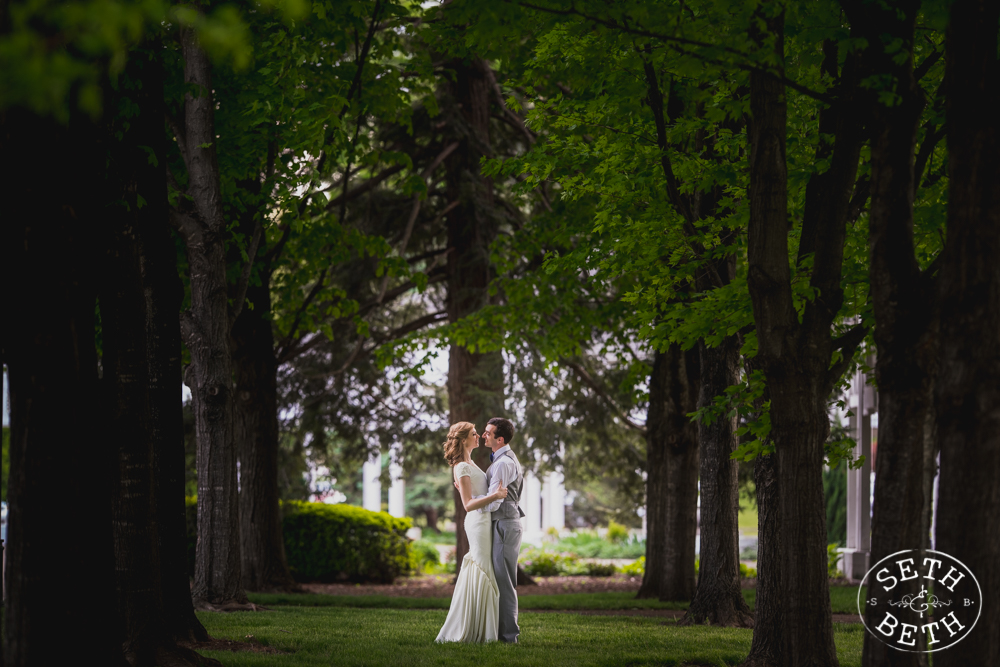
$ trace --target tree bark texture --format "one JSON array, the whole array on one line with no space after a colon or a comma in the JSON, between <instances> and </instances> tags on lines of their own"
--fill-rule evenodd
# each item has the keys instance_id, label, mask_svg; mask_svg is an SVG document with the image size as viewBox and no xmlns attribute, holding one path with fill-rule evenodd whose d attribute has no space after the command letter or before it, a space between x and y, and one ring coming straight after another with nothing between
<instances>
[{"instance_id":1,"label":"tree bark texture","mask_svg":"<svg viewBox=\"0 0 1000 667\"><path fill-rule=\"evenodd\" d=\"M158 544L159 537L153 476L153 451L150 436L145 315L145 297L140 276L141 251L137 228L146 212L134 208L137 183L129 178L123 185L129 210L111 216L104 282L100 298L103 346L102 365L103 412L108 421L108 440L115 449L116 463L112 485L114 540L117 598L124 625L123 653L131 665L154 665L157 651L165 644ZM130 167L127 147L122 147L115 165L119 168Z\"/></svg>"},{"instance_id":2,"label":"tree bark texture","mask_svg":"<svg viewBox=\"0 0 1000 667\"><path fill-rule=\"evenodd\" d=\"M871 99L872 116L869 122L871 149L870 203L869 218L870 291L875 319L874 337L877 347L875 371L879 395L879 431L873 506L871 564L901 550L919 548L926 544L924 431L931 405L931 387L935 368L936 316L936 283L921 272L914 252L913 211L916 186L914 170L918 123L925 99L914 75L912 53L918 0L888 6L845 2L848 18L863 31L869 46L863 55L864 68L871 74L892 74L898 99L891 107ZM914 667L927 664L926 654L897 651L866 632L864 641L863 666ZM868 627L875 627L885 613L870 605L866 610ZM885 51L887 35L899 40L905 47L890 54ZM918 594L918 581L900 583L899 594ZM905 62L896 62L901 52L909 55Z\"/></svg>"},{"instance_id":3,"label":"tree bark texture","mask_svg":"<svg viewBox=\"0 0 1000 667\"><path fill-rule=\"evenodd\" d=\"M154 41L148 45L152 52L143 58L139 51L133 54L129 67L140 66L133 77L142 84L129 94L137 99L139 115L130 120L130 133L126 138L131 152L121 173L134 179L125 192L136 191L145 201L143 208L132 202L141 253L136 281L142 285L144 304L137 304L145 315L147 426L146 435L152 448L153 507L158 539L152 546L158 560L163 630L167 642L188 642L209 640L208 632L194 614L187 564L185 514L185 472L182 407L177 394L182 385L180 320L183 286L177 271L177 249L169 227L166 169L166 137L163 131L164 102L162 60L162 44ZM181 652L183 657L214 665L212 660ZM151 148L158 159L152 165L146 148ZM166 661L169 656L160 653L159 659Z\"/></svg>"},{"instance_id":4,"label":"tree bark texture","mask_svg":"<svg viewBox=\"0 0 1000 667\"><path fill-rule=\"evenodd\" d=\"M746 627L753 626L753 616L742 595L740 584L738 549L738 463L729 457L738 445L736 414L717 418L710 423L698 423L698 437L700 449L700 494L701 498L699 572L698 588L684 621L694 623ZM700 409L712 405L714 398L724 393L726 388L737 383L740 358L740 344L738 336L729 336L718 347L710 348L703 343L699 345L701 377L699 400Z\"/></svg>"},{"instance_id":5,"label":"tree bark texture","mask_svg":"<svg viewBox=\"0 0 1000 667\"><path fill-rule=\"evenodd\" d=\"M647 421L647 477L646 500L647 521L646 568L637 598L655 598L666 601L690 601L695 594L695 541L697 525L697 514L699 456L697 427L687 415L697 410L700 359L697 346L686 352L674 343L664 352L656 352L650 382L650 399Z\"/></svg>"},{"instance_id":6,"label":"tree bark texture","mask_svg":"<svg viewBox=\"0 0 1000 667\"><path fill-rule=\"evenodd\" d=\"M488 251L498 231L498 216L494 208L492 182L480 174L480 158L492 153L490 146L490 103L492 96L488 65L479 58L466 61L454 59L447 66L456 76L445 91L441 107L449 116L449 125L460 145L446 160L446 185L449 201L460 203L447 214L448 244L448 313L450 322L455 322L475 312L489 303L488 285L492 275ZM449 353L448 397L451 424L462 421L475 423L481 434L489 418L504 415L504 392L503 361L500 352L477 353L453 344ZM455 490L456 554L456 575L469 548L464 528L465 512L459 494ZM484 469L489 466L488 452L481 448L474 452L474 460Z\"/></svg>"},{"instance_id":7,"label":"tree bark texture","mask_svg":"<svg viewBox=\"0 0 1000 667\"><path fill-rule=\"evenodd\" d=\"M164 219L158 224L145 225L141 228L143 248L141 271L145 295L148 365L148 384L150 419L149 437L153 447L154 487L159 540L158 547L161 571L162 599L167 636L178 642L185 643L209 640L209 634L194 613L187 560L187 539L185 509L185 461L182 406L178 398L178 391L182 384L181 369L181 339L178 315L182 308L183 286L178 274L176 246ZM165 191L156 197L143 195L150 206L166 205Z\"/></svg>"},{"instance_id":8,"label":"tree bark texture","mask_svg":"<svg viewBox=\"0 0 1000 667\"><path fill-rule=\"evenodd\" d=\"M234 325L232 334L235 383L235 438L239 463L240 483L239 505L242 564L244 588L253 591L286 591L298 589L289 571L285 552L279 501L278 474L277 366L270 317L270 267L263 263L257 270L262 284L248 287L246 297L252 305L243 308ZM265 254L262 247L257 255Z\"/></svg>"},{"instance_id":9,"label":"tree bark texture","mask_svg":"<svg viewBox=\"0 0 1000 667\"><path fill-rule=\"evenodd\" d=\"M189 178L187 193L191 199L191 209L179 212L176 218L185 241L190 269L191 308L182 315L182 330L192 359L186 380L192 392L197 448L198 491L198 532L195 579L192 595L197 606L216 609L248 604L242 584L236 458L233 423L233 378L229 344L230 329L224 239L226 232L217 159L210 63L193 29L181 30L185 82L188 87L184 102L183 150Z\"/></svg>"},{"instance_id":10,"label":"tree bark texture","mask_svg":"<svg viewBox=\"0 0 1000 667\"><path fill-rule=\"evenodd\" d=\"M832 632L827 573L825 512L821 476L825 443L829 430L826 400L847 363L830 364L835 349L842 349L847 360L853 356L860 330L835 342L830 331L844 298L840 285L847 216L863 137L852 98L857 66L849 56L841 75L842 97L821 113L820 130L834 135L834 147L821 149L831 161L829 170L811 177L807 187L799 256L814 255L810 282L818 297L805 305L800 323L792 298L788 246L786 139L787 109L783 82L758 72L751 74L749 271L748 279L758 340L758 362L765 375L770 399L771 432L777 463L779 510L781 518L780 567L784 600L777 665L838 665ZM766 27L757 38L761 44L772 45L779 63L783 62L783 13L760 17ZM756 631L774 632L774 626Z\"/></svg>"},{"instance_id":11,"label":"tree bark texture","mask_svg":"<svg viewBox=\"0 0 1000 667\"><path fill-rule=\"evenodd\" d=\"M179 358L179 295L162 290L157 282L176 280L176 248L169 234L163 122L163 77L159 61L162 45L155 41L132 53L118 87L120 102L138 111L127 118L114 118L112 130L117 139L111 141L109 182L116 189L109 194L123 203L107 215L107 257L100 300L103 338L103 390L110 440L117 449L116 479L112 487L118 604L124 621L124 655L132 666L220 664L177 645L173 625L185 624L188 635L204 629L194 616L183 559L170 560L177 548L161 536L160 516L171 516L160 511L158 449L171 446L182 452ZM175 617L167 621L166 595L185 595L186 609L170 608ZM183 503L183 486L177 486L172 500ZM169 536L185 544L185 532ZM150 148L159 159L149 160ZM171 501L168 488L162 500ZM170 578L170 587L164 585L164 576ZM169 388L163 382L173 380Z\"/></svg>"},{"instance_id":12,"label":"tree bark texture","mask_svg":"<svg viewBox=\"0 0 1000 667\"><path fill-rule=\"evenodd\" d=\"M780 499L778 492L778 480L775 454L759 455L754 462L754 479L758 516L757 580L754 614L754 631L751 649L742 667L771 667L778 664L781 648L783 593L781 586L780 558L782 553L781 542Z\"/></svg>"},{"instance_id":13,"label":"tree bark texture","mask_svg":"<svg viewBox=\"0 0 1000 667\"><path fill-rule=\"evenodd\" d=\"M941 329L936 403L937 433L941 453L936 547L963 562L975 574L983 594L983 609L976 628L953 647L934 655L934 667L1000 664L1000 607L995 596L1000 587L1000 426L1000 202L1000 121L995 113L1000 99L1000 66L997 59L999 4L985 0L957 0L951 7L946 52L949 200L946 243L940 277Z\"/></svg>"},{"instance_id":14,"label":"tree bark texture","mask_svg":"<svg viewBox=\"0 0 1000 667\"><path fill-rule=\"evenodd\" d=\"M99 408L95 331L97 219L104 211L103 202L95 201L102 189L103 151L99 128L73 114L67 126L17 109L7 109L0 119L0 151L11 166L0 181L0 193L7 204L0 232L6 310L2 338L3 362L8 366L11 416L8 535L6 544L4 665L75 665L83 654L93 664L124 665L114 588L110 471L114 463L109 440L86 436L101 432L96 416ZM87 602L85 611L64 601L68 590Z\"/></svg>"}]
</instances>

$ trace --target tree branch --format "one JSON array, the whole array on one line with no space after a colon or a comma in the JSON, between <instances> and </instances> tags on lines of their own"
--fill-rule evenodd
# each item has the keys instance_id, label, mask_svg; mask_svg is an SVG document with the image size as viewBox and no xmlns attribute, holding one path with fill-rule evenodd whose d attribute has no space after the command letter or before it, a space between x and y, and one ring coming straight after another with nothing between
<instances>
[{"instance_id":1,"label":"tree branch","mask_svg":"<svg viewBox=\"0 0 1000 667\"><path fill-rule=\"evenodd\" d=\"M639 432L644 436L646 435L646 428L630 419L623 409L619 406L607 392L586 370L582 365L569 359L562 359L561 362L576 372L580 379L592 389L616 414L627 426Z\"/></svg>"},{"instance_id":2,"label":"tree branch","mask_svg":"<svg viewBox=\"0 0 1000 667\"><path fill-rule=\"evenodd\" d=\"M831 365L829 372L832 385L836 383L849 366L858 347L862 343L868 332L868 326L862 323L858 323L846 332L832 341L832 349L841 351L841 359Z\"/></svg>"},{"instance_id":3,"label":"tree branch","mask_svg":"<svg viewBox=\"0 0 1000 667\"><path fill-rule=\"evenodd\" d=\"M230 330L243 309L252 269L259 246L263 231L263 226L258 217L256 222L250 245L247 251L247 260L241 272L240 278L237 285L235 303L229 317L229 326Z\"/></svg>"},{"instance_id":4,"label":"tree branch","mask_svg":"<svg viewBox=\"0 0 1000 667\"><path fill-rule=\"evenodd\" d=\"M728 66L750 72L758 73L783 84L807 96L829 104L834 100L824 93L813 90L786 77L783 72L751 64L752 56L735 48L631 27L625 22L620 23L614 19L598 17L586 14L573 7L567 10L560 10L541 6L518 0L505 0L505 2L514 2L528 8L552 14L566 16L574 15L602 26L619 30L625 33L661 40L680 53L693 56L701 60L722 66ZM684 45L720 51L733 55L746 61L729 63L693 52L682 49L677 45Z\"/></svg>"},{"instance_id":5,"label":"tree branch","mask_svg":"<svg viewBox=\"0 0 1000 667\"><path fill-rule=\"evenodd\" d=\"M391 176L403 170L405 165L399 164L388 168L377 175L367 180L360 185L330 200L325 206L325 210L330 211L336 206L346 201L350 201L367 192L375 188L382 182Z\"/></svg>"}]
</instances>

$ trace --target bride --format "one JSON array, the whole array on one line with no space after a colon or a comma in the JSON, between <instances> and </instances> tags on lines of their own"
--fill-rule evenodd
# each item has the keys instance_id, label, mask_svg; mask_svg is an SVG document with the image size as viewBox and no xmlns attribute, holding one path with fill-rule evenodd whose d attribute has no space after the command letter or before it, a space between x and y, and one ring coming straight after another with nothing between
<instances>
[{"instance_id":1,"label":"bride","mask_svg":"<svg viewBox=\"0 0 1000 667\"><path fill-rule=\"evenodd\" d=\"M447 618L437 637L436 642L487 642L496 640L498 634L499 592L492 565L492 539L491 514L476 511L494 501L507 497L507 489L502 486L488 497L486 475L471 461L471 451L479 446L479 436L473 423L460 422L451 426L444 447L445 458L453 468L453 475L467 513L464 524L469 543L469 550L462 562Z\"/></svg>"}]
</instances>

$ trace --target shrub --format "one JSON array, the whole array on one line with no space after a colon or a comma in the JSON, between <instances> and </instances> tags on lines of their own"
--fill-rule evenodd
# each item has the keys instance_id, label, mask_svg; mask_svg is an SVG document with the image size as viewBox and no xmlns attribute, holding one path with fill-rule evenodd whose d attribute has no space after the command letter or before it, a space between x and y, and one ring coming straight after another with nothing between
<instances>
[{"instance_id":1,"label":"shrub","mask_svg":"<svg viewBox=\"0 0 1000 667\"><path fill-rule=\"evenodd\" d=\"M291 572L296 579L302 581L331 581L339 579L391 583L395 577L407 573L411 566L410 543L405 534L412 525L411 519L395 518L384 512L372 512L359 507L341 504L334 505L296 501L283 502L285 513L283 524L286 552Z\"/></svg>"},{"instance_id":2,"label":"shrub","mask_svg":"<svg viewBox=\"0 0 1000 667\"><path fill-rule=\"evenodd\" d=\"M613 544L618 544L626 541L629 537L628 529L623 525L610 520L608 527L607 536L607 540Z\"/></svg>"},{"instance_id":3,"label":"shrub","mask_svg":"<svg viewBox=\"0 0 1000 667\"><path fill-rule=\"evenodd\" d=\"M843 576L841 571L837 568L841 555L837 550L839 545L836 543L832 543L827 546L828 564L828 576L832 578L837 578Z\"/></svg>"},{"instance_id":4,"label":"shrub","mask_svg":"<svg viewBox=\"0 0 1000 667\"><path fill-rule=\"evenodd\" d=\"M645 556L641 556L631 564L625 565L621 568L621 572L630 576L644 576L645 568Z\"/></svg>"},{"instance_id":5,"label":"shrub","mask_svg":"<svg viewBox=\"0 0 1000 667\"><path fill-rule=\"evenodd\" d=\"M563 553L529 547L521 551L518 561L528 575L535 576L579 575L588 574L588 564L580 563L577 555L570 553Z\"/></svg>"},{"instance_id":6,"label":"shrub","mask_svg":"<svg viewBox=\"0 0 1000 667\"><path fill-rule=\"evenodd\" d=\"M454 549L448 552L443 568L444 573L449 574L455 574L457 570L457 550Z\"/></svg>"},{"instance_id":7,"label":"shrub","mask_svg":"<svg viewBox=\"0 0 1000 667\"><path fill-rule=\"evenodd\" d=\"M440 553L433 543L421 539L415 541L411 544L411 548L413 556L413 569L420 571L436 571L441 566L440 557Z\"/></svg>"},{"instance_id":8,"label":"shrub","mask_svg":"<svg viewBox=\"0 0 1000 667\"><path fill-rule=\"evenodd\" d=\"M591 576L604 577L610 576L616 573L618 569L614 564L586 563L585 565L587 574Z\"/></svg>"},{"instance_id":9,"label":"shrub","mask_svg":"<svg viewBox=\"0 0 1000 667\"><path fill-rule=\"evenodd\" d=\"M746 578L751 579L757 577L757 569L749 567L742 563L739 563L739 569L741 578Z\"/></svg>"},{"instance_id":10,"label":"shrub","mask_svg":"<svg viewBox=\"0 0 1000 667\"><path fill-rule=\"evenodd\" d=\"M558 540L554 546L555 550L562 552L571 552L582 558L599 558L603 559L620 558L637 558L645 554L645 541L634 537L629 537L617 543L613 543L608 539L602 537L594 530L577 530L571 534Z\"/></svg>"},{"instance_id":11,"label":"shrub","mask_svg":"<svg viewBox=\"0 0 1000 667\"><path fill-rule=\"evenodd\" d=\"M384 512L372 512L359 507L340 504L334 505L296 501L282 502L284 543L290 571L297 581L329 581L343 580L391 583L395 577L408 573L418 561L405 534L412 524L411 520L392 517ZM197 518L196 499L189 497L186 501L189 567L193 575L197 534L196 524Z\"/></svg>"}]
</instances>

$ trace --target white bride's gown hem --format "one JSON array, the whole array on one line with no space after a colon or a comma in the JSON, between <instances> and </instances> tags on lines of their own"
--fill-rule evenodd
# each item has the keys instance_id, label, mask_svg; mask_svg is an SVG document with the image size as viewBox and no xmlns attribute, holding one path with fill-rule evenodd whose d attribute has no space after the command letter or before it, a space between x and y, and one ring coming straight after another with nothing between
<instances>
[{"instance_id":1,"label":"white bride's gown hem","mask_svg":"<svg viewBox=\"0 0 1000 667\"><path fill-rule=\"evenodd\" d=\"M462 562L460 574L457 580L447 618L436 639L437 642L458 642L481 643L497 640L498 631L499 592L492 566L492 531L490 515L475 510L467 514L464 524L469 541L470 548ZM486 476L478 467L462 462L456 466L456 477L469 476L474 496L487 495Z\"/></svg>"}]
</instances>

